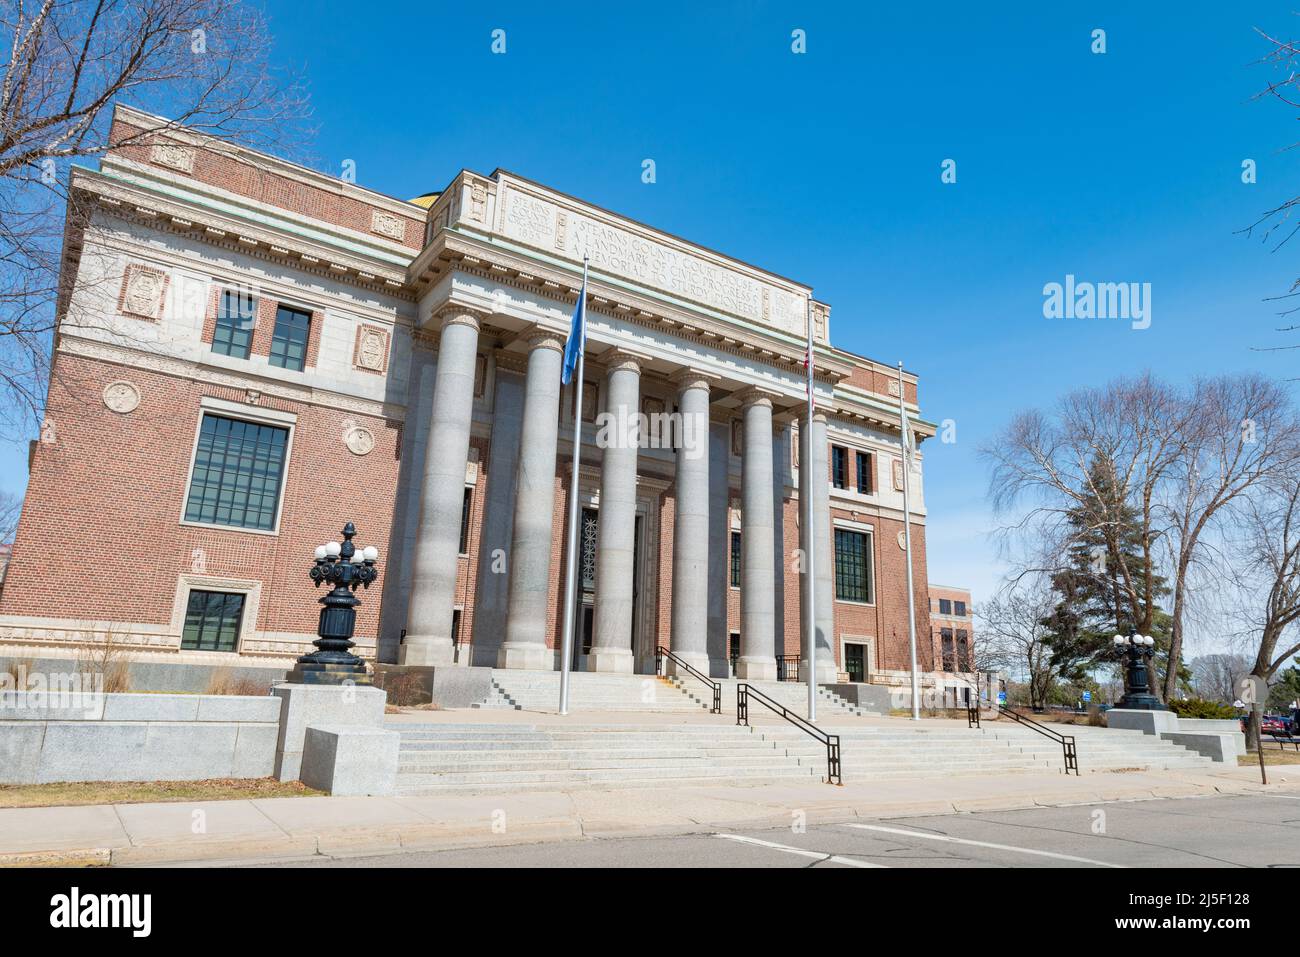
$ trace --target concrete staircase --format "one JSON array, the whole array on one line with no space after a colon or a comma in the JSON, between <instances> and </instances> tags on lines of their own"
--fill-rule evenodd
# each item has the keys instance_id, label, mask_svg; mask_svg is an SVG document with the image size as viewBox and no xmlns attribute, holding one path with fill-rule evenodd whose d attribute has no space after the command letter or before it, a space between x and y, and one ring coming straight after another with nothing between
<instances>
[{"instance_id":1,"label":"concrete staircase","mask_svg":"<svg viewBox=\"0 0 1300 957\"><path fill-rule=\"evenodd\" d=\"M689 675L666 677L585 672L575 672L570 675L570 705L576 711L709 712L712 706L712 691L701 681ZM472 707L547 712L558 710L559 672L493 669L489 696ZM789 682L750 682L759 691L803 717L807 715L807 691L805 685ZM818 721L880 715L855 705L822 686L818 691ZM717 679L721 685L723 714L735 715L737 679ZM751 707L755 713L771 714L764 706L754 703Z\"/></svg>"},{"instance_id":2,"label":"concrete staircase","mask_svg":"<svg viewBox=\"0 0 1300 957\"><path fill-rule=\"evenodd\" d=\"M896 778L931 778L1023 772L1064 772L1061 745L1027 728L986 725L982 729L919 727L850 726L823 723L824 730L840 736L843 780L847 783ZM1122 770L1212 770L1216 765L1207 758L1181 746L1139 732L1085 728L1063 730L1075 734L1080 773ZM825 747L792 727L766 726L757 732L789 755L814 763L825 762Z\"/></svg>"},{"instance_id":3,"label":"concrete staircase","mask_svg":"<svg viewBox=\"0 0 1300 957\"><path fill-rule=\"evenodd\" d=\"M825 779L825 747L790 725L769 722L744 728L715 717L709 723L597 725L472 724L389 725L401 733L398 792L405 795L424 795L450 792L556 790L818 782ZM1012 726L981 729L866 725L842 722L823 726L841 737L842 775L846 784L897 778L924 778L1030 772L1063 773L1060 745L1027 729ZM1075 728L1081 773L1127 769L1213 770L1215 763L1184 747L1133 731Z\"/></svg>"},{"instance_id":4,"label":"concrete staircase","mask_svg":"<svg viewBox=\"0 0 1300 957\"><path fill-rule=\"evenodd\" d=\"M701 682L695 682L699 690L693 695L686 694L679 684L651 675L639 675L575 672L570 675L570 705L574 711L637 711L707 713L711 705L711 696ZM528 711L555 712L558 707L560 676L558 672L492 669L491 693L484 701L473 704L474 708L503 708Z\"/></svg>"},{"instance_id":5,"label":"concrete staircase","mask_svg":"<svg viewBox=\"0 0 1300 957\"><path fill-rule=\"evenodd\" d=\"M409 725L389 725L401 733L398 794L425 795L483 790L510 791L760 784L782 782L817 782L826 767L788 753L785 747L748 728L720 723L703 725L601 725L439 724L413 728Z\"/></svg>"}]
</instances>

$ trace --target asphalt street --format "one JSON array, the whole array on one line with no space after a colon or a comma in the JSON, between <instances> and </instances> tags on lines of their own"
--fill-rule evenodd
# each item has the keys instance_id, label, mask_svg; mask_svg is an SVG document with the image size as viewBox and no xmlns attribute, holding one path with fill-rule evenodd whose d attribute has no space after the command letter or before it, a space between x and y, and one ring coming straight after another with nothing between
<instances>
[{"instance_id":1,"label":"asphalt street","mask_svg":"<svg viewBox=\"0 0 1300 957\"><path fill-rule=\"evenodd\" d=\"M1151 800L1021 810L873 820L761 830L724 830L692 835L600 838L523 845L406 852L372 857L322 857L263 865L282 867L764 867L781 868L1061 867L1114 868L1146 867L1300 867L1300 797L1239 795L1225 797Z\"/></svg>"}]
</instances>

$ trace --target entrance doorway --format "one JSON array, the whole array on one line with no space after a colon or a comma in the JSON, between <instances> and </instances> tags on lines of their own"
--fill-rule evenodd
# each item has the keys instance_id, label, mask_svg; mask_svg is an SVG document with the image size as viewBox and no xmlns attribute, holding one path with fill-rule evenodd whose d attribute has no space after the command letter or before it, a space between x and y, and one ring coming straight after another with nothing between
<instances>
[{"instance_id":1,"label":"entrance doorway","mask_svg":"<svg viewBox=\"0 0 1300 957\"><path fill-rule=\"evenodd\" d=\"M864 644L845 642L844 647L845 669L848 673L850 682L861 683L866 682L866 661L865 648Z\"/></svg>"}]
</instances>

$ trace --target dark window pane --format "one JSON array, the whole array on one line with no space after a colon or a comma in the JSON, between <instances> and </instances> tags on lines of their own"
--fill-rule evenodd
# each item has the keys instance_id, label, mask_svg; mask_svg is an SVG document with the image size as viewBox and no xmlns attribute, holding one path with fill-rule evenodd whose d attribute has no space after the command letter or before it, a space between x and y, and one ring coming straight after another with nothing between
<instances>
[{"instance_id":1,"label":"dark window pane","mask_svg":"<svg viewBox=\"0 0 1300 957\"><path fill-rule=\"evenodd\" d=\"M237 650L245 599L244 594L201 591L190 591L182 640L182 650L195 650L233 652Z\"/></svg>"},{"instance_id":2,"label":"dark window pane","mask_svg":"<svg viewBox=\"0 0 1300 957\"><path fill-rule=\"evenodd\" d=\"M868 533L847 529L835 529L835 563L836 599L868 603L873 602L871 576L871 556Z\"/></svg>"},{"instance_id":3,"label":"dark window pane","mask_svg":"<svg viewBox=\"0 0 1300 957\"><path fill-rule=\"evenodd\" d=\"M304 367L310 328L310 313L280 305L277 312L269 360L270 365L301 372Z\"/></svg>"},{"instance_id":4,"label":"dark window pane","mask_svg":"<svg viewBox=\"0 0 1300 957\"><path fill-rule=\"evenodd\" d=\"M940 614L947 615L952 615L952 601L949 599L939 599L939 608Z\"/></svg>"},{"instance_id":5,"label":"dark window pane","mask_svg":"<svg viewBox=\"0 0 1300 957\"><path fill-rule=\"evenodd\" d=\"M732 531L730 542L730 581L732 587L740 587L741 583L741 533Z\"/></svg>"},{"instance_id":6,"label":"dark window pane","mask_svg":"<svg viewBox=\"0 0 1300 957\"><path fill-rule=\"evenodd\" d=\"M857 478L857 491L862 494L871 494L873 488L872 459L868 453L856 452Z\"/></svg>"},{"instance_id":7,"label":"dark window pane","mask_svg":"<svg viewBox=\"0 0 1300 957\"><path fill-rule=\"evenodd\" d=\"M287 445L288 429L255 424L205 413L201 426L193 473L186 505L185 520L265 530L274 529Z\"/></svg>"},{"instance_id":8,"label":"dark window pane","mask_svg":"<svg viewBox=\"0 0 1300 957\"><path fill-rule=\"evenodd\" d=\"M462 519L460 532L459 551L462 554L468 554L469 522L472 496L472 487L466 487L464 491L462 510Z\"/></svg>"},{"instance_id":9,"label":"dark window pane","mask_svg":"<svg viewBox=\"0 0 1300 957\"><path fill-rule=\"evenodd\" d=\"M238 290L224 290L219 300L217 317L212 344L212 352L243 359L249 357L256 312L256 299L249 293Z\"/></svg>"},{"instance_id":10,"label":"dark window pane","mask_svg":"<svg viewBox=\"0 0 1300 957\"><path fill-rule=\"evenodd\" d=\"M954 612L956 616L965 617L967 613L965 601L954 601Z\"/></svg>"},{"instance_id":11,"label":"dark window pane","mask_svg":"<svg viewBox=\"0 0 1300 957\"><path fill-rule=\"evenodd\" d=\"M837 446L832 446L832 479L834 487L842 489L847 488L847 454L844 448Z\"/></svg>"}]
</instances>

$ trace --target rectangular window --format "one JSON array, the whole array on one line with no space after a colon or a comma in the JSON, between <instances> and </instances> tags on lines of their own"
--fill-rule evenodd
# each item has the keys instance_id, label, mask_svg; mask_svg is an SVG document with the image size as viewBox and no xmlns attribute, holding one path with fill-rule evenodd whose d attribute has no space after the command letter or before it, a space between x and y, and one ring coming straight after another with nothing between
<instances>
[{"instance_id":1,"label":"rectangular window","mask_svg":"<svg viewBox=\"0 0 1300 957\"><path fill-rule=\"evenodd\" d=\"M846 489L848 484L847 471L847 451L841 446L832 446L832 481L835 488Z\"/></svg>"},{"instance_id":2,"label":"rectangular window","mask_svg":"<svg viewBox=\"0 0 1300 957\"><path fill-rule=\"evenodd\" d=\"M741 533L732 530L730 544L730 577L731 587L738 589L741 585Z\"/></svg>"},{"instance_id":3,"label":"rectangular window","mask_svg":"<svg viewBox=\"0 0 1300 957\"><path fill-rule=\"evenodd\" d=\"M872 562L869 533L847 529L836 528L835 533L835 576L836 598L840 600L870 603L874 600L872 584Z\"/></svg>"},{"instance_id":4,"label":"rectangular window","mask_svg":"<svg viewBox=\"0 0 1300 957\"><path fill-rule=\"evenodd\" d=\"M942 671L951 672L956 670L955 665L954 638L952 629L948 628L942 628L940 632L941 638Z\"/></svg>"},{"instance_id":5,"label":"rectangular window","mask_svg":"<svg viewBox=\"0 0 1300 957\"><path fill-rule=\"evenodd\" d=\"M278 306L269 360L270 365L300 372L305 366L310 329L311 316L308 312L283 305Z\"/></svg>"},{"instance_id":6,"label":"rectangular window","mask_svg":"<svg viewBox=\"0 0 1300 957\"><path fill-rule=\"evenodd\" d=\"M202 420L185 512L185 521L274 531L279 503L289 435L289 429L205 413Z\"/></svg>"},{"instance_id":7,"label":"rectangular window","mask_svg":"<svg viewBox=\"0 0 1300 957\"><path fill-rule=\"evenodd\" d=\"M252 294L238 290L228 289L221 292L211 349L215 353L245 360L249 357L256 313L256 300Z\"/></svg>"},{"instance_id":8,"label":"rectangular window","mask_svg":"<svg viewBox=\"0 0 1300 957\"><path fill-rule=\"evenodd\" d=\"M966 602L962 601L954 601L954 614L959 617L965 617L967 614Z\"/></svg>"},{"instance_id":9,"label":"rectangular window","mask_svg":"<svg viewBox=\"0 0 1300 957\"><path fill-rule=\"evenodd\" d=\"M459 545L459 553L463 555L468 554L468 544L471 507L473 488L468 486L464 489Z\"/></svg>"},{"instance_id":10,"label":"rectangular window","mask_svg":"<svg viewBox=\"0 0 1300 957\"><path fill-rule=\"evenodd\" d=\"M941 599L939 601L939 613L943 615L952 615L952 601L949 599Z\"/></svg>"},{"instance_id":11,"label":"rectangular window","mask_svg":"<svg viewBox=\"0 0 1300 957\"><path fill-rule=\"evenodd\" d=\"M873 481L872 458L870 454L860 451L856 453L857 483L857 491L861 494L873 494Z\"/></svg>"},{"instance_id":12,"label":"rectangular window","mask_svg":"<svg viewBox=\"0 0 1300 957\"><path fill-rule=\"evenodd\" d=\"M959 628L956 632L956 638L957 670L962 673L968 673L972 671L969 652L969 644L968 631Z\"/></svg>"},{"instance_id":13,"label":"rectangular window","mask_svg":"<svg viewBox=\"0 0 1300 957\"><path fill-rule=\"evenodd\" d=\"M235 652L237 648L245 600L245 594L202 591L190 591L181 645L183 650Z\"/></svg>"}]
</instances>

